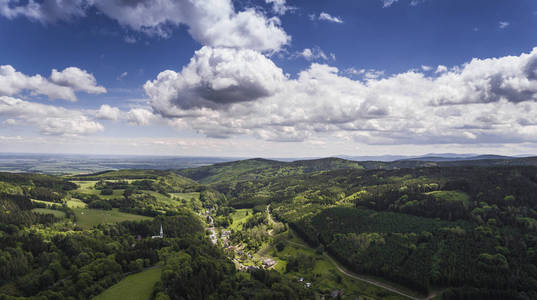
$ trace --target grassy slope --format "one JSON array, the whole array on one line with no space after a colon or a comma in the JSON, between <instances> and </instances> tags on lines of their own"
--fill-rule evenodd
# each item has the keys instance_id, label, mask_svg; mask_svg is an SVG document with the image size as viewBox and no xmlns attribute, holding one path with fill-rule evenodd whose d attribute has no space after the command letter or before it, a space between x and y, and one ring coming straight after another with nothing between
<instances>
[{"instance_id":1,"label":"grassy slope","mask_svg":"<svg viewBox=\"0 0 537 300\"><path fill-rule=\"evenodd\" d=\"M86 208L87 206L87 204L78 199L74 198L72 198L68 200L67 199L66 203L69 208Z\"/></svg>"},{"instance_id":2,"label":"grassy slope","mask_svg":"<svg viewBox=\"0 0 537 300\"><path fill-rule=\"evenodd\" d=\"M249 217L253 215L253 210L251 209L239 209L234 212L231 215L233 222L229 227L229 229L238 230L242 230L242 225Z\"/></svg>"},{"instance_id":3,"label":"grassy slope","mask_svg":"<svg viewBox=\"0 0 537 300\"><path fill-rule=\"evenodd\" d=\"M114 300L118 299L141 300L149 300L153 291L153 287L156 282L160 280L161 270L160 268L152 268L139 273L128 276L99 295L92 299L95 300Z\"/></svg>"},{"instance_id":4,"label":"grassy slope","mask_svg":"<svg viewBox=\"0 0 537 300\"><path fill-rule=\"evenodd\" d=\"M77 224L83 228L90 228L95 225L101 224L122 222L123 221L129 221L150 220L150 217L143 216L120 212L116 209L109 210L109 211L93 209L77 208L73 208L77 218Z\"/></svg>"}]
</instances>

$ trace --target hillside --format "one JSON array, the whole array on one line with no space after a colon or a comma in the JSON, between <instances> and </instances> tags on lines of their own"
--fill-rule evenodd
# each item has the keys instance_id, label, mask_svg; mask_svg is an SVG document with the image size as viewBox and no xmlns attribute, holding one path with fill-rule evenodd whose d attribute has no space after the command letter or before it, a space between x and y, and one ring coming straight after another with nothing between
<instances>
[{"instance_id":1,"label":"hillside","mask_svg":"<svg viewBox=\"0 0 537 300\"><path fill-rule=\"evenodd\" d=\"M228 204L237 208L258 207L269 204L276 219L290 226L313 248L324 249L356 273L382 277L426 294L439 286L451 286L444 299L525 299L523 295L537 296L535 288L525 289L536 284L537 276L533 271L536 259L537 202L533 196L537 193L537 168L530 166L517 166L457 167L453 166L383 170L342 169L317 173L291 175L255 181L238 182L233 184L222 183L213 185L228 198Z\"/></svg>"},{"instance_id":2,"label":"hillside","mask_svg":"<svg viewBox=\"0 0 537 300\"><path fill-rule=\"evenodd\" d=\"M219 183L236 181L259 180L278 177L311 173L315 172L342 169L361 169L362 167L359 163L338 158L326 158L322 159L294 161L295 162L284 162L262 159L252 159L218 164L190 169L180 170L176 173L192 179L204 184Z\"/></svg>"}]
</instances>

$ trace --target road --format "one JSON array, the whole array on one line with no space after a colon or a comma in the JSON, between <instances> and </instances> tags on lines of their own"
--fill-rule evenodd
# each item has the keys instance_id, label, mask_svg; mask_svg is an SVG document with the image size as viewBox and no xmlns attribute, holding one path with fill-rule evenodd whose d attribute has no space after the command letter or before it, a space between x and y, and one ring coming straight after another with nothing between
<instances>
[{"instance_id":1,"label":"road","mask_svg":"<svg viewBox=\"0 0 537 300\"><path fill-rule=\"evenodd\" d=\"M331 262L337 269L339 271L347 276L360 281L368 283L387 290L407 298L416 300L420 300L423 298L418 298L407 294L401 291L394 287L388 285L384 283L366 278L362 277L363 276L356 275L346 270L335 261L332 257L325 253L324 252L324 256L330 260Z\"/></svg>"},{"instance_id":2,"label":"road","mask_svg":"<svg viewBox=\"0 0 537 300\"><path fill-rule=\"evenodd\" d=\"M440 291L436 291L423 298L412 296L407 294L396 287L390 285L386 283L355 274L347 270L343 267L333 258L325 252L323 254L337 269L340 272L348 277L382 288L409 299L418 300L430 300L437 296ZM269 210L269 206L267 206L267 211L269 222L274 222L272 218L271 214ZM292 241L288 241L288 243L300 246L301 247L310 247L303 244L297 243Z\"/></svg>"}]
</instances>

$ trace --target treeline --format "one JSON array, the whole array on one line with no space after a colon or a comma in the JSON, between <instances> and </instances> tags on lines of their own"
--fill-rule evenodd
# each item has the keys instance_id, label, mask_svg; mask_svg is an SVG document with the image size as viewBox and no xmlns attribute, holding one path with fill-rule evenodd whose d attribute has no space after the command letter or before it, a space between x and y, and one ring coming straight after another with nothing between
<instances>
[{"instance_id":1,"label":"treeline","mask_svg":"<svg viewBox=\"0 0 537 300\"><path fill-rule=\"evenodd\" d=\"M22 195L14 195L3 193L0 196L0 228L7 230L10 232L14 231L19 226L29 226L37 224L51 224L57 222L59 219L50 214L42 214L31 211L36 205L32 202L28 196ZM61 210L65 209L62 206L57 208ZM44 206L42 204L37 206ZM68 210L66 207L65 210Z\"/></svg>"}]
</instances>

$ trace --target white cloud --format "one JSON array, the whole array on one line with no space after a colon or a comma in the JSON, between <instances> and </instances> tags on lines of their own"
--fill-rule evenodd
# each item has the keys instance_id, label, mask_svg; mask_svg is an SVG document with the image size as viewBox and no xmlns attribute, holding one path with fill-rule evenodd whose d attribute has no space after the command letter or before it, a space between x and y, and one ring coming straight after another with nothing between
<instances>
[{"instance_id":1,"label":"white cloud","mask_svg":"<svg viewBox=\"0 0 537 300\"><path fill-rule=\"evenodd\" d=\"M379 70L369 69L371 70L367 70L364 75L364 78L368 80L374 80L379 78L385 75L385 71Z\"/></svg>"},{"instance_id":2,"label":"white cloud","mask_svg":"<svg viewBox=\"0 0 537 300\"><path fill-rule=\"evenodd\" d=\"M332 16L329 14L325 12L321 12L318 17L318 20L320 20L337 23L343 23L343 21L340 17Z\"/></svg>"},{"instance_id":3,"label":"white cloud","mask_svg":"<svg viewBox=\"0 0 537 300\"><path fill-rule=\"evenodd\" d=\"M289 43L290 38L280 26L280 20L276 17L268 18L261 12L251 8L236 12L231 0L213 0L201 1L179 0L138 0L134 1L116 0L75 0L71 1L53 0L46 0L42 2L31 0L27 3L20 2L16 0L0 0L0 14L11 19L19 16L23 16L45 23L57 20L67 20L77 17L83 17L88 9L95 8L120 24L133 30L163 37L169 37L173 29L181 25L186 25L191 36L204 45L216 47L223 47L246 48L261 51L276 52ZM273 4L281 11L285 6L285 1L277 0ZM132 38L126 37L126 42L133 42Z\"/></svg>"},{"instance_id":4,"label":"white cloud","mask_svg":"<svg viewBox=\"0 0 537 300\"><path fill-rule=\"evenodd\" d=\"M50 79L45 78L38 74L33 76L29 76L17 71L10 65L2 65L0 68L0 95L4 95L11 96L16 95L24 91L28 91L33 95L45 95L52 99L62 99L72 101L77 101L75 92L79 91L96 94L107 93L105 88L97 85L94 76L83 70L73 67L67 68L60 72L53 68Z\"/></svg>"},{"instance_id":5,"label":"white cloud","mask_svg":"<svg viewBox=\"0 0 537 300\"><path fill-rule=\"evenodd\" d=\"M17 121L13 119L7 119L3 121L2 124L6 126L13 126L17 124Z\"/></svg>"},{"instance_id":6,"label":"white cloud","mask_svg":"<svg viewBox=\"0 0 537 300\"><path fill-rule=\"evenodd\" d=\"M177 114L167 110L171 106L176 106L183 109L208 107L213 108L224 106L238 102L253 101L260 98L272 95L278 90L285 79L282 71L270 60L258 52L251 50L238 50L226 48L216 48L204 47L195 53L189 64L179 73L169 70L160 73L154 81L147 82L144 86L145 91L152 99L153 108L158 112L166 114Z\"/></svg>"},{"instance_id":7,"label":"white cloud","mask_svg":"<svg viewBox=\"0 0 537 300\"><path fill-rule=\"evenodd\" d=\"M116 79L119 81L120 81L128 75L128 72L124 72L120 74Z\"/></svg>"},{"instance_id":8,"label":"white cloud","mask_svg":"<svg viewBox=\"0 0 537 300\"><path fill-rule=\"evenodd\" d=\"M395 3L399 1L400 0L380 0L383 2L383 6L384 8L389 7L390 7Z\"/></svg>"},{"instance_id":9,"label":"white cloud","mask_svg":"<svg viewBox=\"0 0 537 300\"><path fill-rule=\"evenodd\" d=\"M345 74L352 75L354 76L361 75L365 74L366 70L364 69L357 69L353 67L349 68L348 68L342 71Z\"/></svg>"},{"instance_id":10,"label":"white cloud","mask_svg":"<svg viewBox=\"0 0 537 300\"><path fill-rule=\"evenodd\" d=\"M126 118L129 123L133 125L140 125L138 126L148 125L157 118L156 117L151 111L141 108L134 108L136 109L132 109L126 114Z\"/></svg>"},{"instance_id":11,"label":"white cloud","mask_svg":"<svg viewBox=\"0 0 537 300\"><path fill-rule=\"evenodd\" d=\"M297 52L297 56L303 57L305 59L309 61L318 60L335 60L335 54L331 53L328 55L321 49L319 47L316 47L312 48L306 48L302 51L298 53Z\"/></svg>"},{"instance_id":12,"label":"white cloud","mask_svg":"<svg viewBox=\"0 0 537 300\"><path fill-rule=\"evenodd\" d=\"M121 112L119 108L115 107L111 107L110 105L104 104L105 105L101 105L100 109L95 113L95 117L98 119L105 120L113 120L115 121L119 119L121 115Z\"/></svg>"},{"instance_id":13,"label":"white cloud","mask_svg":"<svg viewBox=\"0 0 537 300\"><path fill-rule=\"evenodd\" d=\"M221 69L214 65L201 70L196 67L204 61L205 54L197 53L192 62L179 73L168 71L161 73L155 81L146 83L146 89L154 111L170 121L172 125L181 128L190 128L209 137L227 137L239 135L253 136L263 140L292 142L336 136L364 144L478 144L531 142L537 138L537 47L532 53L491 59L475 59L464 65L449 70L442 68L440 73L430 76L414 71L388 76L381 76L382 72L355 69L341 72L364 74L363 80L355 80L339 75L339 69L327 65L313 63L310 68L299 73L296 80L280 76L270 93L253 93L258 96L247 99L233 98L234 94L229 94L225 105L185 105L181 98L185 95L198 95L201 78L206 78L210 82L234 82L238 90L246 89L242 82L254 82L267 83L259 73L280 74L281 70L264 56L256 56L256 66L265 65L254 69L237 53L231 54L225 64L234 66L233 72L214 72ZM188 78L194 78L192 86L184 85ZM230 78L231 74L240 74L239 78ZM225 50L205 49L218 52Z\"/></svg>"},{"instance_id":14,"label":"white cloud","mask_svg":"<svg viewBox=\"0 0 537 300\"><path fill-rule=\"evenodd\" d=\"M20 16L26 17L32 20L41 22L42 23L51 23L59 21L67 21L77 17L81 17L85 16L85 12L88 4L88 0L72 0L68 1L58 0L46 0L42 1L30 0L26 3L16 0L0 0L0 15L1 15L9 19L13 19Z\"/></svg>"},{"instance_id":15,"label":"white cloud","mask_svg":"<svg viewBox=\"0 0 537 300\"><path fill-rule=\"evenodd\" d=\"M130 3L120 0L96 0L95 5L108 16L116 20L121 24L134 30L167 37L170 33L170 25L176 26L183 24L188 26L190 34L204 45L219 47L232 47L253 49L261 51L278 51L289 42L290 38L280 26L279 18L267 18L262 13L250 8L236 13L231 0L190 1L184 0L164 0L156 2L145 0Z\"/></svg>"},{"instance_id":16,"label":"white cloud","mask_svg":"<svg viewBox=\"0 0 537 300\"><path fill-rule=\"evenodd\" d=\"M0 96L0 116L9 118L6 122L14 124L29 125L37 128L42 134L51 135L82 135L96 133L104 130L104 127L99 123L92 120L81 111L77 110L73 110L55 106L29 102L23 100L5 96Z\"/></svg>"},{"instance_id":17,"label":"white cloud","mask_svg":"<svg viewBox=\"0 0 537 300\"><path fill-rule=\"evenodd\" d=\"M137 39L135 37L131 36L125 36L124 39L125 42L129 44L133 44L137 42Z\"/></svg>"},{"instance_id":18,"label":"white cloud","mask_svg":"<svg viewBox=\"0 0 537 300\"><path fill-rule=\"evenodd\" d=\"M500 29L504 29L508 27L510 24L510 22L502 21L499 22L499 27Z\"/></svg>"},{"instance_id":19,"label":"white cloud","mask_svg":"<svg viewBox=\"0 0 537 300\"><path fill-rule=\"evenodd\" d=\"M415 6L419 5L419 4L424 2L428 0L411 0L410 4L411 6Z\"/></svg>"},{"instance_id":20,"label":"white cloud","mask_svg":"<svg viewBox=\"0 0 537 300\"><path fill-rule=\"evenodd\" d=\"M426 72L427 72L432 70L432 67L431 66L423 65L422 64L421 69Z\"/></svg>"},{"instance_id":21,"label":"white cloud","mask_svg":"<svg viewBox=\"0 0 537 300\"><path fill-rule=\"evenodd\" d=\"M97 86L96 80L94 76L86 71L75 67L69 67L60 72L55 69L52 70L50 77L50 81L58 85L67 87L71 88L76 91L81 91L93 94L97 94L106 93L106 89L101 86Z\"/></svg>"},{"instance_id":22,"label":"white cloud","mask_svg":"<svg viewBox=\"0 0 537 300\"><path fill-rule=\"evenodd\" d=\"M280 15L284 15L288 11L294 10L296 8L287 5L286 2L286 0L266 0L264 1L268 4L272 4L273 12Z\"/></svg>"},{"instance_id":23,"label":"white cloud","mask_svg":"<svg viewBox=\"0 0 537 300\"><path fill-rule=\"evenodd\" d=\"M438 65L438 66L435 72L435 73L439 74L437 73L443 73L448 71L448 68L446 66L442 65Z\"/></svg>"},{"instance_id":24,"label":"white cloud","mask_svg":"<svg viewBox=\"0 0 537 300\"><path fill-rule=\"evenodd\" d=\"M400 0L380 0L383 4L383 8L391 7L391 6L399 1ZM428 0L411 0L410 2L410 6L416 6Z\"/></svg>"}]
</instances>

